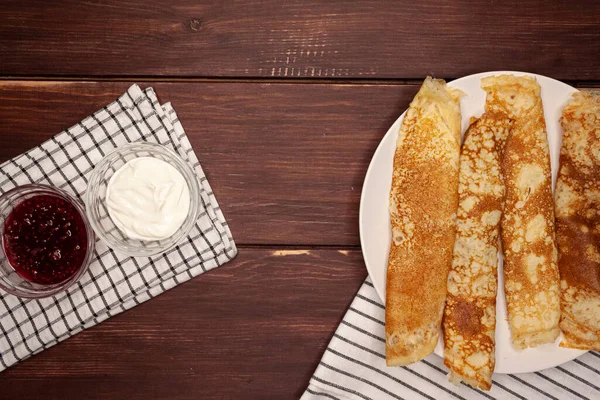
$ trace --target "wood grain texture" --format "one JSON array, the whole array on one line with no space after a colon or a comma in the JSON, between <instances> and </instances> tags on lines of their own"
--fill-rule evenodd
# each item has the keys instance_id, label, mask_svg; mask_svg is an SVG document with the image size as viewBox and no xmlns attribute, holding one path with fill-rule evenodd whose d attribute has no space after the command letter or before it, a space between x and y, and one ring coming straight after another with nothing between
<instances>
[{"instance_id":1,"label":"wood grain texture","mask_svg":"<svg viewBox=\"0 0 600 400\"><path fill-rule=\"evenodd\" d=\"M42 396L49 399L209 399L297 399L304 390L323 352L366 274L360 251L325 250L289 251L264 249L243 249L234 261L198 277L154 299L106 321L2 373L2 399L38 399Z\"/></svg>"},{"instance_id":2,"label":"wood grain texture","mask_svg":"<svg viewBox=\"0 0 600 400\"><path fill-rule=\"evenodd\" d=\"M152 83L161 102L171 101L178 114L213 188L238 244L358 245L358 213L361 187L369 162L380 139L413 97L418 86L380 85L259 84L239 83ZM5 82L0 82L0 161L15 156L47 139L115 99L132 83L124 82L46 82Z\"/></svg>"},{"instance_id":3,"label":"wood grain texture","mask_svg":"<svg viewBox=\"0 0 600 400\"><path fill-rule=\"evenodd\" d=\"M326 0L293 1L257 0L248 2L203 0L149 1L138 0L76 1L4 1L0 2L0 75L109 76L159 76L328 78L422 78L428 74L449 78L489 70L524 70L570 80L599 80L600 26L600 3L592 0L582 0L566 2L462 0L450 2L424 1L373 1L333 2Z\"/></svg>"}]
</instances>

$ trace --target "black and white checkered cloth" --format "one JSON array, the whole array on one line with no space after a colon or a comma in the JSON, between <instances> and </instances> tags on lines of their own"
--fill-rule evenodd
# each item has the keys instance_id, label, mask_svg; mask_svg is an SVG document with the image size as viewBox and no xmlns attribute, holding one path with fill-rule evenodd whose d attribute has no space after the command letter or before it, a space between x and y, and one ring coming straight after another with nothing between
<instances>
[{"instance_id":1,"label":"black and white checkered cloth","mask_svg":"<svg viewBox=\"0 0 600 400\"><path fill-rule=\"evenodd\" d=\"M24 300L0 291L0 371L108 318L156 296L180 283L229 261L236 255L237 250L229 229L201 167L171 104L160 105L153 90L149 88L144 90L135 85L118 99L79 123L26 153L0 165L0 194L18 185L38 182L62 188L82 198L87 186L87 178L97 163L112 150L129 142L144 141L159 143L173 150L193 167L200 183L202 205L204 210L189 236L176 248L161 255L152 257L127 257L116 254L101 241L97 241L94 255L89 270L67 291L50 298L39 300Z\"/></svg>"},{"instance_id":2,"label":"black and white checkered cloth","mask_svg":"<svg viewBox=\"0 0 600 400\"><path fill-rule=\"evenodd\" d=\"M433 354L421 361L406 367L385 367L385 339L384 323L385 309L369 278L360 289L328 346L301 400L343 399L350 400L427 399L431 400L448 399L460 400L509 399L531 400L538 399L565 400L569 399L594 400L600 399L600 353L589 352L572 361L558 367L534 373L520 374L494 374L492 391L484 392L463 384L456 386L447 380L448 371L441 358Z\"/></svg>"}]
</instances>

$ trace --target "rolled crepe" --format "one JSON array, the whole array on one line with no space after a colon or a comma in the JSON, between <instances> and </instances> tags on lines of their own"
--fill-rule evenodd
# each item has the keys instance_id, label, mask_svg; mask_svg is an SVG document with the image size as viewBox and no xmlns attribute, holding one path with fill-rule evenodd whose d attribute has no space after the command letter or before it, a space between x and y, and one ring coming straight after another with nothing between
<instances>
[{"instance_id":1,"label":"rolled crepe","mask_svg":"<svg viewBox=\"0 0 600 400\"><path fill-rule=\"evenodd\" d=\"M390 213L392 229L392 241L389 256L387 275L386 316L386 361L389 366L406 365L424 358L434 350L438 339L447 288L447 279L455 236L455 217L458 199L458 171L460 144L460 92L447 87L443 80L435 80L428 77L411 103L400 128L394 160L392 184L390 196Z\"/></svg>"},{"instance_id":2,"label":"rolled crepe","mask_svg":"<svg viewBox=\"0 0 600 400\"><path fill-rule=\"evenodd\" d=\"M600 93L586 92L575 93L572 100L564 109L561 121L563 131L563 139L560 157L560 166L556 190L556 207L557 239L559 254L559 265L561 280L561 305L562 313L560 327L564 335L560 346L590 350L600 350Z\"/></svg>"},{"instance_id":3,"label":"rolled crepe","mask_svg":"<svg viewBox=\"0 0 600 400\"><path fill-rule=\"evenodd\" d=\"M482 87L487 93L486 110L505 112L514 122L505 146L502 167L506 190L505 208L501 223L501 234L504 257L504 279L508 318L514 348L521 349L554 342L559 335L560 301L558 268L554 229L554 212L549 151L539 83L534 78L502 75L482 79Z\"/></svg>"},{"instance_id":4,"label":"rolled crepe","mask_svg":"<svg viewBox=\"0 0 600 400\"><path fill-rule=\"evenodd\" d=\"M476 388L487 390L491 389L495 360L495 336L496 314L497 272L500 221L504 205L504 186L501 170L502 151L509 132L511 121L504 113L487 113L471 125L467 131L460 157L459 202L457 217L457 231L451 268L448 278L448 292L443 322L444 334L444 363L450 370L450 380L457 384L463 381Z\"/></svg>"}]
</instances>

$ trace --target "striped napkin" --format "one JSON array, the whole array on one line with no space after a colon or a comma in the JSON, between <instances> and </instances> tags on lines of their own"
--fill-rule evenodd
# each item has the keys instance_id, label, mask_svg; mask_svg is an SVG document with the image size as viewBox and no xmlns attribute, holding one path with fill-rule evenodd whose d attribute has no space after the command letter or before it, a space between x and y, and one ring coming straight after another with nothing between
<instances>
[{"instance_id":1,"label":"striped napkin","mask_svg":"<svg viewBox=\"0 0 600 400\"><path fill-rule=\"evenodd\" d=\"M385 367L385 339L384 324L385 308L368 277L355 298L328 346L301 400L340 399L386 400L391 399L436 399L519 399L523 400L544 399L562 400L571 399L593 400L600 399L600 353L589 352L572 361L558 367L534 373L520 374L494 374L492 391L484 392L463 384L456 386L447 381L448 371L441 358L433 354L421 361L406 367Z\"/></svg>"},{"instance_id":2,"label":"striped napkin","mask_svg":"<svg viewBox=\"0 0 600 400\"><path fill-rule=\"evenodd\" d=\"M152 88L143 90L134 84L117 100L35 148L15 158L0 164L0 194L17 186L30 183L43 183L64 189L81 199L87 187L87 180L95 165L108 153L122 145L132 142L147 141L161 144L173 150L193 168L200 183L200 194L203 211L188 237L175 248L163 254L151 257L129 257L117 254L98 239L89 270L65 292L41 300L23 300L0 290L0 371L81 331L152 298L177 285L231 260L237 252L231 233L197 158L171 104L160 105Z\"/></svg>"}]
</instances>

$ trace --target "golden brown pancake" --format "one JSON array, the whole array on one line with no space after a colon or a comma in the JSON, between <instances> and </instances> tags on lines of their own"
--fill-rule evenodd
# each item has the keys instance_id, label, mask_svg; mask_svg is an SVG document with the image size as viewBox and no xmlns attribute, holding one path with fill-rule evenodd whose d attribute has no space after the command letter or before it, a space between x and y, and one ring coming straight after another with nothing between
<instances>
[{"instance_id":1,"label":"golden brown pancake","mask_svg":"<svg viewBox=\"0 0 600 400\"><path fill-rule=\"evenodd\" d=\"M571 102L564 108L561 120L563 131L563 141L560 156L560 166L556 190L556 207L557 239L559 254L559 265L561 280L561 305L562 313L560 326L564 336L560 346L589 350L600 350L600 93L580 92L573 95Z\"/></svg>"},{"instance_id":2,"label":"golden brown pancake","mask_svg":"<svg viewBox=\"0 0 600 400\"><path fill-rule=\"evenodd\" d=\"M392 229L392 240L387 273L386 318L386 361L389 366L406 365L422 359L433 351L438 340L447 288L447 278L452 259L452 253L455 237L455 217L458 199L458 173L460 142L460 92L447 87L443 80L435 80L428 77L411 103L400 128L394 160L392 186L390 197L390 214Z\"/></svg>"},{"instance_id":3,"label":"golden brown pancake","mask_svg":"<svg viewBox=\"0 0 600 400\"><path fill-rule=\"evenodd\" d=\"M504 206L504 195L505 191L501 170L502 152L512 123L505 113L485 113L471 125L467 131L460 157L459 202L457 217L457 232L451 269L448 278L448 291L443 323L444 333L444 363L450 370L450 380L457 384L463 381L476 388L487 390L491 389L495 360L495 338L498 253L500 222Z\"/></svg>"},{"instance_id":4,"label":"golden brown pancake","mask_svg":"<svg viewBox=\"0 0 600 400\"><path fill-rule=\"evenodd\" d=\"M554 205L552 193L550 161L546 130L539 84L534 78L525 76L500 75L482 79L482 88L487 92L486 107L487 112L505 112L514 122L505 146L502 167L506 191L505 208L501 223L501 234L504 257L504 275L507 309L513 344L518 350L554 342L559 334L560 303L559 282L554 227Z\"/></svg>"}]
</instances>

